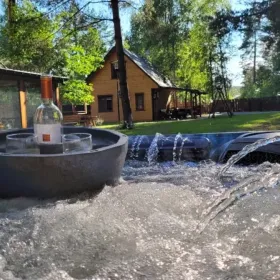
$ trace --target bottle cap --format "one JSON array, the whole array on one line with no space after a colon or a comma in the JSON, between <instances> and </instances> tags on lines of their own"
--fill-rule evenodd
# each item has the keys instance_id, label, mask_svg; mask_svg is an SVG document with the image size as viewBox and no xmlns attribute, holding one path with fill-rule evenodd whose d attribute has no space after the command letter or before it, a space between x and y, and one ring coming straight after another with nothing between
<instances>
[{"instance_id":1,"label":"bottle cap","mask_svg":"<svg viewBox=\"0 0 280 280\"><path fill-rule=\"evenodd\" d=\"M41 97L44 99L52 99L53 94L52 81L52 76L48 75L43 75L40 77L41 83Z\"/></svg>"}]
</instances>

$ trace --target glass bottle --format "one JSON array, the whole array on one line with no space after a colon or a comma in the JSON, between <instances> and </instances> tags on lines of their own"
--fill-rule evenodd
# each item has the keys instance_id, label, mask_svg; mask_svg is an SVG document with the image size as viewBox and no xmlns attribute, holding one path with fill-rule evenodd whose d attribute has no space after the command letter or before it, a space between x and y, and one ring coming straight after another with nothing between
<instances>
[{"instance_id":1,"label":"glass bottle","mask_svg":"<svg viewBox=\"0 0 280 280\"><path fill-rule=\"evenodd\" d=\"M41 93L42 103L36 110L34 117L34 132L38 137L38 144L58 144L62 143L62 124L63 116L61 112L57 106L53 102L53 98L52 77L42 75L41 78Z\"/></svg>"}]
</instances>

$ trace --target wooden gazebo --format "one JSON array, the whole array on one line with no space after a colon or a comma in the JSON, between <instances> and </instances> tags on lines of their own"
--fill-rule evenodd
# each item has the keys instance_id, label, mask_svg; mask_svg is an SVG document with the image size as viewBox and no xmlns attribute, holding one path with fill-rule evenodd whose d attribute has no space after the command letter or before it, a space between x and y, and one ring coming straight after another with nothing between
<instances>
[{"instance_id":1,"label":"wooden gazebo","mask_svg":"<svg viewBox=\"0 0 280 280\"><path fill-rule=\"evenodd\" d=\"M1 124L5 119L13 118L17 119L17 127L22 126L20 127L24 128L28 127L28 115L30 115L34 112L30 112L31 108L30 105L28 108L28 97L27 88L36 89L36 97L38 101L35 102L40 102L40 79L41 73L30 72L5 68L0 68L0 120ZM53 76L53 81L54 101L60 107L59 88L59 84L66 80L66 77Z\"/></svg>"},{"instance_id":2,"label":"wooden gazebo","mask_svg":"<svg viewBox=\"0 0 280 280\"><path fill-rule=\"evenodd\" d=\"M177 91L181 91L185 93L184 100L184 109L189 109L193 118L195 118L199 115L201 118L202 110L202 104L201 97L202 95L206 95L208 93L195 89L185 88L181 88L175 87L174 88L170 88L171 91L169 100L167 101L166 108L167 110L170 109L170 105L174 108L178 108L178 100Z\"/></svg>"}]
</instances>

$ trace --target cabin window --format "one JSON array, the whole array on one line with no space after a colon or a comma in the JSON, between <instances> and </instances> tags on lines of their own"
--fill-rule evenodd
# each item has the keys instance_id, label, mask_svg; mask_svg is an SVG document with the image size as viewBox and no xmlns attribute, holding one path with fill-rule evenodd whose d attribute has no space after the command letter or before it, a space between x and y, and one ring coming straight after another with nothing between
<instances>
[{"instance_id":1,"label":"cabin window","mask_svg":"<svg viewBox=\"0 0 280 280\"><path fill-rule=\"evenodd\" d=\"M98 111L101 112L112 112L113 110L113 101L112 103L113 96L111 95L106 95L102 96L98 96Z\"/></svg>"},{"instance_id":2,"label":"cabin window","mask_svg":"<svg viewBox=\"0 0 280 280\"><path fill-rule=\"evenodd\" d=\"M144 93L136 93L135 96L136 107L136 111L144 111Z\"/></svg>"},{"instance_id":3,"label":"cabin window","mask_svg":"<svg viewBox=\"0 0 280 280\"><path fill-rule=\"evenodd\" d=\"M118 77L117 70L118 72L118 61L114 61L116 62L112 62L111 65L111 79L117 79Z\"/></svg>"}]
</instances>

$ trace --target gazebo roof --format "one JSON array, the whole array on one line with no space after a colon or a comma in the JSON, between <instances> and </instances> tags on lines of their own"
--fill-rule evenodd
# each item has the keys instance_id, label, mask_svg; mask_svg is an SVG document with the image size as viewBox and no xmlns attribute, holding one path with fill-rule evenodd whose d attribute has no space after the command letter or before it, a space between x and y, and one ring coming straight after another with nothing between
<instances>
[{"instance_id":1,"label":"gazebo roof","mask_svg":"<svg viewBox=\"0 0 280 280\"><path fill-rule=\"evenodd\" d=\"M185 91L191 94L206 95L209 93L195 89L179 87L169 87L166 89L168 89L176 91Z\"/></svg>"},{"instance_id":2,"label":"gazebo roof","mask_svg":"<svg viewBox=\"0 0 280 280\"><path fill-rule=\"evenodd\" d=\"M0 80L4 75L7 76L15 76L29 78L40 78L40 77L43 73L34 72L21 70L13 69L8 68L0 67ZM58 82L61 82L68 79L67 77L52 75L53 79ZM5 78L6 80L6 77Z\"/></svg>"}]
</instances>

